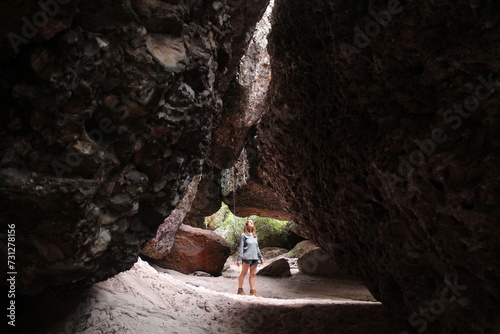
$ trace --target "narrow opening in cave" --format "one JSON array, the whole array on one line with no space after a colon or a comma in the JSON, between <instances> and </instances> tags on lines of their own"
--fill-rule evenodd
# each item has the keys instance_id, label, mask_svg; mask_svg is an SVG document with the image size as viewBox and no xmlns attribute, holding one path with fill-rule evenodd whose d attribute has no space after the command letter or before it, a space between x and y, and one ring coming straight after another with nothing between
<instances>
[{"instance_id":1,"label":"narrow opening in cave","mask_svg":"<svg viewBox=\"0 0 500 334\"><path fill-rule=\"evenodd\" d=\"M238 115L232 121L243 134L236 134L245 146L231 150L239 154L231 159L230 168L219 168L208 165L203 167L203 174L195 177L187 187L186 195L158 228L155 238L149 240L142 249L138 262L130 269L94 286L82 295L67 300L48 299L51 306L67 318L49 328L49 332L68 330L77 332L103 327L96 312L103 313L114 320L105 332L119 332L134 327L136 322L142 328L186 328L197 333L253 331L273 323L276 315L285 310L301 317L324 317L333 307L343 320L356 314L364 307L375 319L381 310L380 306L361 281L338 267L329 256L300 233L263 177L257 152L254 126L261 116L261 108L271 76L269 56L266 51L267 37L270 27L269 17L273 1L257 28L246 54L241 61L238 74L226 94L225 112ZM257 268L256 289L260 297L236 295L241 268L237 262L239 239L247 218L255 221L259 243L265 262ZM186 80L192 88L198 89L191 77L200 76L195 72L185 72ZM202 206L204 202L216 202L222 200L220 208ZM225 150L220 155L214 154L213 159L227 159ZM243 287L248 295L249 290L247 273ZM231 139L231 134L223 133L221 140ZM261 270L270 268L272 263L273 269L261 276ZM233 322L235 329L225 327L229 321ZM98 126L88 123L87 132ZM32 307L41 307L38 301L32 303ZM225 319L217 319L214 314L222 315ZM91 138L99 143L102 138ZM237 321L232 313L239 314ZM159 190L165 184L157 184ZM91 314L84 322L85 314ZM225 241L227 250L222 245Z\"/></svg>"},{"instance_id":2,"label":"narrow opening in cave","mask_svg":"<svg viewBox=\"0 0 500 334\"><path fill-rule=\"evenodd\" d=\"M7 323L20 333L195 333L350 333L363 334L422 333L500 333L499 178L499 96L500 1L392 1L278 0L266 54L266 39L270 26L268 12L253 31L270 0L64 0L26 0L0 4L0 120L0 253L7 259L2 266L8 291ZM243 283L244 297L236 292L240 269L238 238L255 242L250 232L240 234L249 217L254 221L265 262L257 268L256 296L249 296L248 274ZM340 268L337 264L362 279L366 286Z\"/></svg>"},{"instance_id":3,"label":"narrow opening in cave","mask_svg":"<svg viewBox=\"0 0 500 334\"><path fill-rule=\"evenodd\" d=\"M131 269L94 285L82 294L66 298L60 298L52 295L34 300L28 299L29 309L51 307L54 316L35 317L31 321L38 331L49 333L70 332L81 333L91 328L108 333L123 332L140 327L156 332L156 328L189 328L189 332L235 332L258 331L263 326L272 326L275 316L269 316L286 310L299 316L314 317L318 311L325 316L331 307L342 308L336 311L343 319L357 312L357 306L373 309L372 316L376 317L380 306L360 280L337 267L330 257L313 243L293 231L293 223L262 175L255 139L255 126L262 114L262 106L271 77L270 59L266 49L273 1L272 0L263 18L258 24L249 46L239 65L239 70L229 87L224 102L226 115L236 131L232 133L215 131L215 143L225 149L225 142L236 137L236 145L220 152L212 152L212 165L203 167L204 173L195 177L187 187L186 195L159 227L155 237L143 246L138 260ZM238 261L239 239L247 218L255 221L259 243L265 262L257 268L256 289L260 297L236 295L237 283L241 270ZM85 123L86 134L96 145L116 148L126 130L114 128L113 121L100 114L108 109L100 107ZM130 116L129 100L125 95L118 98L110 95L103 101L113 112L113 116L123 120ZM197 68L184 72L186 95L203 89L203 83L197 79L203 74ZM128 209L130 196L126 194L110 198L114 206L113 215L104 208L99 212L112 221L123 209ZM130 172L124 177L132 182L145 182L145 176L153 174L153 162L137 166L138 172ZM102 228L95 244L95 252L104 252L111 234ZM133 230L135 226L123 220L113 232ZM222 200L221 208L199 208L205 200L215 202ZM219 65L224 66L230 61L229 54L222 49L219 53ZM124 233L122 242L132 244L137 241L132 233ZM152 128L153 136L159 137L168 132L165 127ZM173 153L168 150L167 159L174 159L180 166L185 158L168 156ZM246 275L243 287L248 295L250 274ZM155 190L164 188L166 183L158 182L154 185ZM114 321L102 323L99 313ZM130 193L136 191L136 186L129 185L126 190ZM114 131L104 131L103 121ZM229 321L233 322L234 329L225 327ZM220 2L214 2L214 8L219 7ZM208 211L213 215L203 218ZM215 313L226 319L217 319ZM185 149L178 144L177 150ZM141 149L138 143L134 150Z\"/></svg>"},{"instance_id":4,"label":"narrow opening in cave","mask_svg":"<svg viewBox=\"0 0 500 334\"><path fill-rule=\"evenodd\" d=\"M260 249L265 260L257 269L256 286L260 295L266 298L283 299L304 299L314 303L313 300L347 301L352 300L375 302L375 300L360 280L338 267L327 254L322 251L311 241L299 236L293 231L299 228L292 222L257 216L238 217L234 215L226 204L222 203L221 208L213 215L205 218L204 222L206 235L211 231L223 238L230 251L224 256L217 257L215 253L220 252L221 246L214 243L213 239L202 241L203 246L192 241L203 233L190 228L182 228L171 250L170 259L161 258L156 260L147 256L142 256L158 271L158 275L165 273L180 281L192 286L200 287L219 292L234 294L237 288L237 280L242 268L237 265L241 234L248 219L255 221ZM193 248L208 247L208 252L201 250L201 254L194 254ZM249 292L248 274L244 282L244 291ZM197 234L194 238L187 233ZM214 263L218 257L219 263Z\"/></svg>"}]
</instances>

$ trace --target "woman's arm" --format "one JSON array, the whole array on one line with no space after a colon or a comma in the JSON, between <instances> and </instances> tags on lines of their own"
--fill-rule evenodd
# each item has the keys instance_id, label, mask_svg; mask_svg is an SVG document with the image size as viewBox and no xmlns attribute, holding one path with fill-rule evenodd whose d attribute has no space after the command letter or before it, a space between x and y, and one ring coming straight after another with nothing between
<instances>
[{"instance_id":1,"label":"woman's arm","mask_svg":"<svg viewBox=\"0 0 500 334\"><path fill-rule=\"evenodd\" d=\"M260 248L258 244L258 240L257 242L257 247L258 257L262 262L263 260L263 256L260 250Z\"/></svg>"},{"instance_id":2,"label":"woman's arm","mask_svg":"<svg viewBox=\"0 0 500 334\"><path fill-rule=\"evenodd\" d=\"M237 262L241 262L244 250L245 237L243 233L241 235L239 250L238 254L238 258Z\"/></svg>"}]
</instances>

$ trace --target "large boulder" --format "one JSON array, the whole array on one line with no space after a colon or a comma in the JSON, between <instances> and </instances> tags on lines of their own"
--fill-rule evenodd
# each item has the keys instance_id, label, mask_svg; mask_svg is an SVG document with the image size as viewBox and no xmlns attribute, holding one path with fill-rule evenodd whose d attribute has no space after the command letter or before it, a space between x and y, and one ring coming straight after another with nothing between
<instances>
[{"instance_id":1,"label":"large boulder","mask_svg":"<svg viewBox=\"0 0 500 334\"><path fill-rule=\"evenodd\" d=\"M314 242L310 240L305 240L296 244L294 248L290 250L287 254L285 254L286 257L295 258L299 258L310 251L314 249L318 248L318 246L314 244Z\"/></svg>"},{"instance_id":2,"label":"large boulder","mask_svg":"<svg viewBox=\"0 0 500 334\"><path fill-rule=\"evenodd\" d=\"M327 253L318 247L308 251L300 257L298 258L297 263L298 267L301 272L309 275L318 276L334 276L340 274L344 274L347 272L340 268L332 259Z\"/></svg>"},{"instance_id":3,"label":"large boulder","mask_svg":"<svg viewBox=\"0 0 500 334\"><path fill-rule=\"evenodd\" d=\"M261 269L257 272L257 275L275 277L287 277L292 275L290 270L290 266L288 262L285 258L282 258L275 261L274 261Z\"/></svg>"},{"instance_id":4,"label":"large boulder","mask_svg":"<svg viewBox=\"0 0 500 334\"><path fill-rule=\"evenodd\" d=\"M230 247L224 239L211 231L192 227L182 224L177 231L172 249L164 253L160 259L154 259L150 261L166 269L172 269L187 274L197 271L203 271L215 276L220 276L226 261L230 254Z\"/></svg>"},{"instance_id":5,"label":"large boulder","mask_svg":"<svg viewBox=\"0 0 500 334\"><path fill-rule=\"evenodd\" d=\"M292 221L290 226L291 231L297 235L305 239L311 239L311 234L310 236L308 229L307 231L307 226L300 224L297 223Z\"/></svg>"},{"instance_id":6,"label":"large boulder","mask_svg":"<svg viewBox=\"0 0 500 334\"><path fill-rule=\"evenodd\" d=\"M264 259L270 259L274 258L279 257L284 254L288 252L288 249L284 248L276 247L264 247L260 246L260 249Z\"/></svg>"}]
</instances>

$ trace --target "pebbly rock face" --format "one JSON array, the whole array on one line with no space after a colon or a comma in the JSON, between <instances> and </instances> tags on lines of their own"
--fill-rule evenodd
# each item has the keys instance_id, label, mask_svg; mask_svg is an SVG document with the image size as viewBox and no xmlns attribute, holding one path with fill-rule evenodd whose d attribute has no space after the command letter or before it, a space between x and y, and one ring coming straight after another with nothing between
<instances>
[{"instance_id":1,"label":"pebbly rock face","mask_svg":"<svg viewBox=\"0 0 500 334\"><path fill-rule=\"evenodd\" d=\"M425 1L411 2L383 1L361 2L316 0L310 1L280 1L275 6L270 44L273 76L268 94L268 108L259 126L260 150L270 182L277 193L287 203L285 208L309 231L314 241L346 268L362 278L374 296L388 306L393 316L407 332L446 333L493 333L492 324L499 315L500 289L499 218L500 178L498 174L500 140L499 95L500 5L495 2L446 2Z\"/></svg>"},{"instance_id":2,"label":"pebbly rock face","mask_svg":"<svg viewBox=\"0 0 500 334\"><path fill-rule=\"evenodd\" d=\"M209 148L216 115L221 112L221 99L248 44L253 27L263 14L268 0L204 2L200 0L180 1L139 0L125 1L52 1L52 8L41 7L33 0L14 7L2 4L0 59L0 121L0 225L5 231L8 224L16 224L19 275L18 288L24 293L38 293L48 286L87 285L127 269L136 261L139 248L146 238L153 236L159 224L179 203L193 177L199 174ZM35 27L32 20L47 17Z\"/></svg>"}]
</instances>

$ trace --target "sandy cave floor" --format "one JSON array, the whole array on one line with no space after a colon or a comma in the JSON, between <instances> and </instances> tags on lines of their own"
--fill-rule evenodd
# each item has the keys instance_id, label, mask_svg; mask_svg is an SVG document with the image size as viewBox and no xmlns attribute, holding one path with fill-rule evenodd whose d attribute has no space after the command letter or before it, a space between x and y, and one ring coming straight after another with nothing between
<instances>
[{"instance_id":1,"label":"sandy cave floor","mask_svg":"<svg viewBox=\"0 0 500 334\"><path fill-rule=\"evenodd\" d=\"M373 302L373 298L360 281L314 277L297 273L287 278L273 278L257 276L257 291L264 297L242 296L236 294L239 267L232 263L222 277L200 277L154 267L140 259L131 269L93 286L81 295L65 300L38 299L31 302L31 308L39 313L29 313L28 319L19 318L21 333L72 334L158 334L163 333L176 334L226 333L230 334L247 333L294 333L385 334L398 333L391 323L386 310L381 303ZM41 307L46 312L38 312Z\"/></svg>"},{"instance_id":2,"label":"sandy cave floor","mask_svg":"<svg viewBox=\"0 0 500 334\"><path fill-rule=\"evenodd\" d=\"M343 274L333 277L328 277L312 276L303 274L297 269L291 269L292 276L280 278L272 277L256 276L256 289L259 295L266 298L291 299L319 299L337 301L341 300L376 301L360 280L352 276ZM226 269L220 277L203 277L191 275L186 275L173 270L164 269L153 265L154 268L161 273L166 273L183 282L193 286L201 286L218 292L235 293L237 289L237 279L240 273L240 269L231 257L226 263ZM249 293L248 274L244 284L245 293ZM272 259L258 266L258 270L272 262Z\"/></svg>"}]
</instances>

